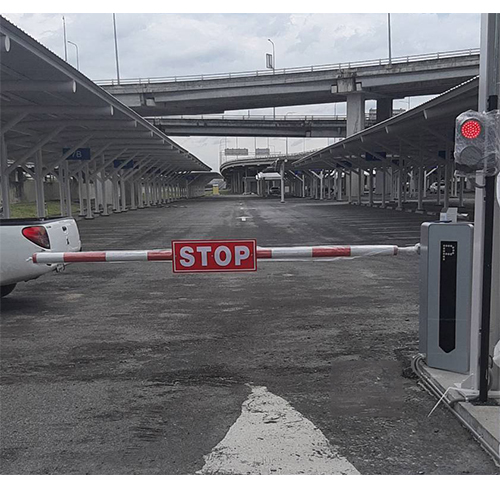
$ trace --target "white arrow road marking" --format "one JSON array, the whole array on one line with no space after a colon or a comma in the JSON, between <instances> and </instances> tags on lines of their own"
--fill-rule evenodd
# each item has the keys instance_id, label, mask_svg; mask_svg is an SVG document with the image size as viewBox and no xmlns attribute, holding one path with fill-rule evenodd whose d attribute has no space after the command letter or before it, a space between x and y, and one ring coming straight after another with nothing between
<instances>
[{"instance_id":1,"label":"white arrow road marking","mask_svg":"<svg viewBox=\"0 0 500 500\"><path fill-rule=\"evenodd\" d=\"M240 219L244 222L248 219L253 218L250 216L240 216L235 218Z\"/></svg>"},{"instance_id":2,"label":"white arrow road marking","mask_svg":"<svg viewBox=\"0 0 500 500\"><path fill-rule=\"evenodd\" d=\"M269 392L265 386L252 387L250 396L242 405L242 413L229 430L224 438L208 455L204 456L205 464L196 474L308 474L312 475L359 474L356 468L346 459L337 453L320 430L310 421L292 407L286 400Z\"/></svg>"}]
</instances>

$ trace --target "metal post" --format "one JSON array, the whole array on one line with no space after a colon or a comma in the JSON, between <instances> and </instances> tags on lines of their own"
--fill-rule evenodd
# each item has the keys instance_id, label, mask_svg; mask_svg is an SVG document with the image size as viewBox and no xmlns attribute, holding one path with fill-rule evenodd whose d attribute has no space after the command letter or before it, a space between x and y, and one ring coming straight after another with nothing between
<instances>
[{"instance_id":1,"label":"metal post","mask_svg":"<svg viewBox=\"0 0 500 500\"><path fill-rule=\"evenodd\" d=\"M444 202L444 209L448 209L449 208L450 188L450 169L451 165L447 162L445 166L445 181Z\"/></svg>"},{"instance_id":2,"label":"metal post","mask_svg":"<svg viewBox=\"0 0 500 500\"><path fill-rule=\"evenodd\" d=\"M382 200L381 207L384 208L386 207L386 168L382 168Z\"/></svg>"},{"instance_id":3,"label":"metal post","mask_svg":"<svg viewBox=\"0 0 500 500\"><path fill-rule=\"evenodd\" d=\"M495 229L495 210L500 216L498 204L495 209L495 176L487 176L484 181L485 188L482 200L476 188L476 197L475 228L482 237L481 244L474 253L474 270L481 268L482 279L480 308L479 380L479 402L484 403L488 402L490 353L490 335L495 343L500 338L500 329L498 325L499 274L498 253L500 249L498 222ZM480 72L479 97L478 111L490 111L498 109L498 96L500 81L500 69L498 65L500 54L500 14L482 14L481 35ZM498 375L498 369L492 365L491 372L491 390L498 390L499 386ZM493 275L495 280L495 291L493 291ZM478 254L482 252L482 264ZM492 309L492 296L495 304ZM492 327L492 318L496 318ZM497 258L493 259L494 252Z\"/></svg>"},{"instance_id":4,"label":"metal post","mask_svg":"<svg viewBox=\"0 0 500 500\"><path fill-rule=\"evenodd\" d=\"M60 213L62 216L67 215L66 203L65 184L65 175L63 163L58 166L58 182L59 186L60 208Z\"/></svg>"},{"instance_id":5,"label":"metal post","mask_svg":"<svg viewBox=\"0 0 500 500\"><path fill-rule=\"evenodd\" d=\"M37 217L42 218L46 216L45 205L44 187L43 164L42 151L40 148L35 155L35 185L36 197Z\"/></svg>"},{"instance_id":6,"label":"metal post","mask_svg":"<svg viewBox=\"0 0 500 500\"><path fill-rule=\"evenodd\" d=\"M369 196L369 206L372 207L373 207L373 173L374 175L373 169L368 169L369 179L368 177L369 183L368 182Z\"/></svg>"},{"instance_id":7,"label":"metal post","mask_svg":"<svg viewBox=\"0 0 500 500\"><path fill-rule=\"evenodd\" d=\"M6 144L4 135L2 134L0 138L0 168L1 182L2 204L3 210L2 214L2 218L10 218L10 177L8 171L8 158Z\"/></svg>"},{"instance_id":8,"label":"metal post","mask_svg":"<svg viewBox=\"0 0 500 500\"><path fill-rule=\"evenodd\" d=\"M67 215L72 218L72 204L71 181L71 172L68 161L64 161L65 179L65 185L67 208Z\"/></svg>"},{"instance_id":9,"label":"metal post","mask_svg":"<svg viewBox=\"0 0 500 500\"><path fill-rule=\"evenodd\" d=\"M437 204L440 205L441 203L441 194L440 190L441 178L441 166L438 166L437 169Z\"/></svg>"},{"instance_id":10,"label":"metal post","mask_svg":"<svg viewBox=\"0 0 500 500\"><path fill-rule=\"evenodd\" d=\"M325 172L321 171L320 176L320 195L319 199L322 200L324 199L324 173Z\"/></svg>"},{"instance_id":11,"label":"metal post","mask_svg":"<svg viewBox=\"0 0 500 500\"><path fill-rule=\"evenodd\" d=\"M86 183L85 181L86 189L85 187L86 195L86 202L87 208L86 219L93 219L94 217L92 211L91 197L90 186L90 169L89 164L88 162L85 168L85 175Z\"/></svg>"},{"instance_id":12,"label":"metal post","mask_svg":"<svg viewBox=\"0 0 500 500\"><path fill-rule=\"evenodd\" d=\"M126 212L127 211L126 194L126 185L122 175L120 179L121 197L121 206L122 212Z\"/></svg>"},{"instance_id":13,"label":"metal post","mask_svg":"<svg viewBox=\"0 0 500 500\"><path fill-rule=\"evenodd\" d=\"M399 210L403 210L403 198L402 194L403 184L403 168L400 164L400 168L398 169L397 184L397 209ZM400 158L400 162L402 161Z\"/></svg>"},{"instance_id":14,"label":"metal post","mask_svg":"<svg viewBox=\"0 0 500 500\"><path fill-rule=\"evenodd\" d=\"M72 45L75 46L76 50L77 69L78 71L79 69L79 53L78 46L77 44L73 42L68 40L67 42Z\"/></svg>"},{"instance_id":15,"label":"metal post","mask_svg":"<svg viewBox=\"0 0 500 500\"><path fill-rule=\"evenodd\" d=\"M102 198L102 211L101 215L104 216L109 216L107 202L106 183L106 180L105 173L103 170L100 175L101 194Z\"/></svg>"},{"instance_id":16,"label":"metal post","mask_svg":"<svg viewBox=\"0 0 500 500\"><path fill-rule=\"evenodd\" d=\"M364 182L364 172L360 167L358 170L358 203L361 207L362 201L362 193Z\"/></svg>"},{"instance_id":17,"label":"metal post","mask_svg":"<svg viewBox=\"0 0 500 500\"><path fill-rule=\"evenodd\" d=\"M132 179L130 183L131 203L130 211L131 210L135 210L137 209L136 202L135 183L136 182Z\"/></svg>"},{"instance_id":18,"label":"metal post","mask_svg":"<svg viewBox=\"0 0 500 500\"><path fill-rule=\"evenodd\" d=\"M424 178L425 173L424 168L421 164L417 169L418 174L417 195L418 199L417 200L417 210L422 211L423 209L423 185L425 181Z\"/></svg>"},{"instance_id":19,"label":"metal post","mask_svg":"<svg viewBox=\"0 0 500 500\"><path fill-rule=\"evenodd\" d=\"M94 171L92 179L93 181L95 197L95 212L99 214L102 212L102 193L97 172L97 162L95 159L94 164Z\"/></svg>"},{"instance_id":20,"label":"metal post","mask_svg":"<svg viewBox=\"0 0 500 500\"><path fill-rule=\"evenodd\" d=\"M121 212L119 201L119 196L118 175L116 168L113 172L112 183L112 191L113 195L112 199L113 207L113 212L117 213Z\"/></svg>"}]
</instances>

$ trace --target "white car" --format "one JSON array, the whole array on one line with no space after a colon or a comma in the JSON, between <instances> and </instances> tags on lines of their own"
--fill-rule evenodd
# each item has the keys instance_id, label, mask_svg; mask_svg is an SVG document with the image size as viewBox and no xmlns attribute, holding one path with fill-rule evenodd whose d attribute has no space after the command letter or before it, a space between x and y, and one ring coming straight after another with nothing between
<instances>
[{"instance_id":1,"label":"white car","mask_svg":"<svg viewBox=\"0 0 500 500\"><path fill-rule=\"evenodd\" d=\"M437 182L433 182L430 186L429 188L429 192L434 194L437 193L438 188L438 184ZM446 185L444 181L441 181L440 184L440 193L444 194Z\"/></svg>"},{"instance_id":2,"label":"white car","mask_svg":"<svg viewBox=\"0 0 500 500\"><path fill-rule=\"evenodd\" d=\"M13 291L18 282L31 280L62 267L55 264L34 264L31 259L34 252L72 252L81 250L81 241L76 221L72 218L59 217L50 219L0 219L0 296L4 297Z\"/></svg>"}]
</instances>

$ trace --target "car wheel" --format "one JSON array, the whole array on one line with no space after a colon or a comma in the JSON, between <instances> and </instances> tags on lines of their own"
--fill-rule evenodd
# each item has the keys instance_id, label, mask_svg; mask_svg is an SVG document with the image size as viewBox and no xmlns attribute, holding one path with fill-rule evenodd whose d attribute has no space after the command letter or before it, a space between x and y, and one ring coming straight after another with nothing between
<instances>
[{"instance_id":1,"label":"car wheel","mask_svg":"<svg viewBox=\"0 0 500 500\"><path fill-rule=\"evenodd\" d=\"M2 298L6 296L12 292L16 286L16 283L13 284L0 286L0 297L2 297Z\"/></svg>"}]
</instances>

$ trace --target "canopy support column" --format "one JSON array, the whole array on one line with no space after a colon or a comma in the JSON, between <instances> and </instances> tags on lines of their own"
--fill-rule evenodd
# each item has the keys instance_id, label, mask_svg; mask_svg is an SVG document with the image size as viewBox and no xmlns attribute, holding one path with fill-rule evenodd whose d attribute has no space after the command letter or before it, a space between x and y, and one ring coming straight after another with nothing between
<instances>
[{"instance_id":1,"label":"canopy support column","mask_svg":"<svg viewBox=\"0 0 500 500\"><path fill-rule=\"evenodd\" d=\"M40 148L35 154L35 191L36 197L37 217L42 218L46 216L45 203L44 183L43 168L43 164L42 151Z\"/></svg>"}]
</instances>

